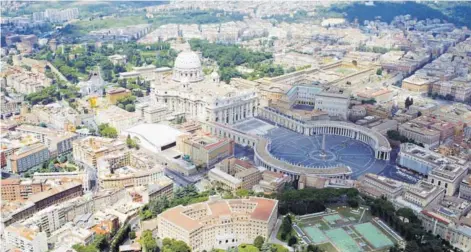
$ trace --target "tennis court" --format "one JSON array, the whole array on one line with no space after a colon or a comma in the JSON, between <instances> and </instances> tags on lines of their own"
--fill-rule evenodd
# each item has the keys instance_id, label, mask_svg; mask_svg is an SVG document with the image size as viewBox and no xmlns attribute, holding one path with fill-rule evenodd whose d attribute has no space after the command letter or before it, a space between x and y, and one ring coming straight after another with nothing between
<instances>
[{"instance_id":1,"label":"tennis court","mask_svg":"<svg viewBox=\"0 0 471 252\"><path fill-rule=\"evenodd\" d=\"M308 236L312 242L312 243L317 244L322 243L328 241L327 237L324 234L319 228L315 227L307 227L303 229L305 230L305 232Z\"/></svg>"},{"instance_id":2,"label":"tennis court","mask_svg":"<svg viewBox=\"0 0 471 252\"><path fill-rule=\"evenodd\" d=\"M334 229L324 232L335 245L338 248L343 252L360 252L362 251L358 246L356 242L353 239L346 231L341 228L336 228L338 229Z\"/></svg>"},{"instance_id":3,"label":"tennis court","mask_svg":"<svg viewBox=\"0 0 471 252\"><path fill-rule=\"evenodd\" d=\"M323 218L324 220L330 223L333 223L338 220L342 219L342 217L340 215L336 214L332 215L324 216Z\"/></svg>"},{"instance_id":4,"label":"tennis court","mask_svg":"<svg viewBox=\"0 0 471 252\"><path fill-rule=\"evenodd\" d=\"M376 227L372 224L372 223L369 222L365 223L354 225L354 229L364 237L368 243L369 243L376 249L382 248L389 247L394 245L394 243Z\"/></svg>"}]
</instances>

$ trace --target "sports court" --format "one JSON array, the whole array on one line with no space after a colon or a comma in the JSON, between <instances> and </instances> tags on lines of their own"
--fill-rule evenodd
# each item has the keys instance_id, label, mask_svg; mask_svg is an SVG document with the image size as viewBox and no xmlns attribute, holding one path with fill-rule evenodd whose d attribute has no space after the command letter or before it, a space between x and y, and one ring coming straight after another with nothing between
<instances>
[{"instance_id":1,"label":"sports court","mask_svg":"<svg viewBox=\"0 0 471 252\"><path fill-rule=\"evenodd\" d=\"M365 223L354 225L354 229L362 236L376 249L378 249L392 246L395 244L385 235L376 227L372 224L368 222L369 223Z\"/></svg>"},{"instance_id":2,"label":"sports court","mask_svg":"<svg viewBox=\"0 0 471 252\"><path fill-rule=\"evenodd\" d=\"M337 228L337 229L330 230L325 232L326 234L334 244L340 251L349 252L360 252L362 251L355 241L345 230L341 228Z\"/></svg>"},{"instance_id":3,"label":"sports court","mask_svg":"<svg viewBox=\"0 0 471 252\"><path fill-rule=\"evenodd\" d=\"M298 225L301 230L302 239L322 248L327 252L334 252L385 251L403 238L399 237L393 237L387 228L380 225L375 218L372 217L369 209L364 208L354 209L345 206L341 206L334 209L330 209L326 212L316 213L297 217Z\"/></svg>"},{"instance_id":4,"label":"sports court","mask_svg":"<svg viewBox=\"0 0 471 252\"><path fill-rule=\"evenodd\" d=\"M319 228L315 227L307 227L303 230L305 230L305 232L313 243L317 244L327 242L328 240L326 236L324 234Z\"/></svg>"},{"instance_id":5,"label":"sports court","mask_svg":"<svg viewBox=\"0 0 471 252\"><path fill-rule=\"evenodd\" d=\"M336 214L333 215L330 215L323 217L324 220L330 223L334 223L339 220L343 218L340 215Z\"/></svg>"}]
</instances>

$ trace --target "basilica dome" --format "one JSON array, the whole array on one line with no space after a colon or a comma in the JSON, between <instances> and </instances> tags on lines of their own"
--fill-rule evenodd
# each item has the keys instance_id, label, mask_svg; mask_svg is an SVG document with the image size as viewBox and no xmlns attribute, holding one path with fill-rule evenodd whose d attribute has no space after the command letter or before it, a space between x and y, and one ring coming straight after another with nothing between
<instances>
[{"instance_id":1,"label":"basilica dome","mask_svg":"<svg viewBox=\"0 0 471 252\"><path fill-rule=\"evenodd\" d=\"M173 70L173 75L172 80L180 82L184 79L188 79L189 82L197 82L203 80L204 76L202 70L201 62L199 56L194 52L188 51L190 52L181 52L176 58Z\"/></svg>"}]
</instances>

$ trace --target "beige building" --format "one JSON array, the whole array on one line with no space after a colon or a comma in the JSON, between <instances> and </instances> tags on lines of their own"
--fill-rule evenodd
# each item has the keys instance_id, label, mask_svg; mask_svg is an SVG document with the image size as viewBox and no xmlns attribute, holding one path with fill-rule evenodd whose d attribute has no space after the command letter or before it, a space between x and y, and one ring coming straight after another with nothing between
<instances>
[{"instance_id":1,"label":"beige building","mask_svg":"<svg viewBox=\"0 0 471 252\"><path fill-rule=\"evenodd\" d=\"M399 133L403 136L413 140L418 143L422 143L427 148L438 146L440 142L441 132L438 130L426 127L416 123L411 122L407 122L399 125Z\"/></svg>"},{"instance_id":2,"label":"beige building","mask_svg":"<svg viewBox=\"0 0 471 252\"><path fill-rule=\"evenodd\" d=\"M75 160L81 162L85 164L93 167L97 167L97 162L98 158L102 157L109 154L122 152L127 148L125 143L119 140L107 138L98 137L94 137L90 136L82 139L77 140L73 142L73 155Z\"/></svg>"},{"instance_id":3,"label":"beige building","mask_svg":"<svg viewBox=\"0 0 471 252\"><path fill-rule=\"evenodd\" d=\"M445 189L441 188L430 183L422 180L415 184L410 184L412 185L406 184L405 187L405 192L403 196L404 200L405 200L419 207L424 208L433 202L437 202L443 199L445 193Z\"/></svg>"},{"instance_id":4,"label":"beige building","mask_svg":"<svg viewBox=\"0 0 471 252\"><path fill-rule=\"evenodd\" d=\"M215 164L224 159L228 157L233 156L234 150L234 144L233 140L226 138L219 139L219 138L201 134L196 134L192 135L188 134L183 134L185 135L178 136L176 144L177 148L186 158L186 159L190 160L197 166L211 167Z\"/></svg>"},{"instance_id":5,"label":"beige building","mask_svg":"<svg viewBox=\"0 0 471 252\"><path fill-rule=\"evenodd\" d=\"M436 185L441 188L445 189L445 194L449 196L453 196L457 192L464 177L467 175L468 169L464 169L463 166L451 163L446 163L434 169L429 173L427 181L434 185Z\"/></svg>"},{"instance_id":6,"label":"beige building","mask_svg":"<svg viewBox=\"0 0 471 252\"><path fill-rule=\"evenodd\" d=\"M414 75L407 78L402 81L402 88L414 92L426 93L430 90L430 85L434 83L439 80L436 78L424 78Z\"/></svg>"},{"instance_id":7,"label":"beige building","mask_svg":"<svg viewBox=\"0 0 471 252\"><path fill-rule=\"evenodd\" d=\"M106 97L109 103L114 105L115 104L116 104L118 100L126 97L131 95L131 91L127 89L120 87L116 87L118 88L112 88L107 90L106 93Z\"/></svg>"},{"instance_id":8,"label":"beige building","mask_svg":"<svg viewBox=\"0 0 471 252\"><path fill-rule=\"evenodd\" d=\"M372 197L377 198L383 196L391 200L401 195L404 191L404 186L401 182L371 173L367 173L360 177L358 180L359 183L358 186L359 191Z\"/></svg>"},{"instance_id":9,"label":"beige building","mask_svg":"<svg viewBox=\"0 0 471 252\"><path fill-rule=\"evenodd\" d=\"M98 125L107 123L110 126L115 128L119 135L123 131L130 128L134 126L138 123L139 119L139 114L137 113L129 112L114 105L113 105L103 109L99 109L95 118Z\"/></svg>"},{"instance_id":10,"label":"beige building","mask_svg":"<svg viewBox=\"0 0 471 252\"><path fill-rule=\"evenodd\" d=\"M249 199L223 200L217 197L212 197L209 201L186 206L178 206L167 210L158 216L158 237L163 237L172 238L183 241L189 245L192 251L197 251L210 250L214 248L225 249L237 246L242 243L252 243L257 236L261 236L267 239L270 235L276 223L278 212L278 201L270 199L253 197Z\"/></svg>"},{"instance_id":11,"label":"beige building","mask_svg":"<svg viewBox=\"0 0 471 252\"><path fill-rule=\"evenodd\" d=\"M221 186L227 190L235 191L239 189L244 189L251 190L254 186L258 184L262 178L262 173L251 164L247 162L234 158L230 158L224 160L217 164L215 168L211 169L208 174L209 179L214 182Z\"/></svg>"},{"instance_id":12,"label":"beige building","mask_svg":"<svg viewBox=\"0 0 471 252\"><path fill-rule=\"evenodd\" d=\"M25 69L19 66L14 66L16 67L11 67L7 69L6 74L6 85L15 89L16 92L27 95L36 92L38 92L51 85L52 80L46 77L43 73L37 72L32 72Z\"/></svg>"},{"instance_id":13,"label":"beige building","mask_svg":"<svg viewBox=\"0 0 471 252\"><path fill-rule=\"evenodd\" d=\"M265 193L271 193L278 192L282 190L284 185L289 181L289 177L286 175L279 173L271 171L266 170L262 172L262 180L260 180L258 187Z\"/></svg>"},{"instance_id":14,"label":"beige building","mask_svg":"<svg viewBox=\"0 0 471 252\"><path fill-rule=\"evenodd\" d=\"M164 176L163 170L159 168L148 170L139 170L132 172L122 172L118 170L115 174L103 174L98 176L100 188L107 190L106 189L120 188L129 187L143 186L156 183Z\"/></svg>"}]
</instances>

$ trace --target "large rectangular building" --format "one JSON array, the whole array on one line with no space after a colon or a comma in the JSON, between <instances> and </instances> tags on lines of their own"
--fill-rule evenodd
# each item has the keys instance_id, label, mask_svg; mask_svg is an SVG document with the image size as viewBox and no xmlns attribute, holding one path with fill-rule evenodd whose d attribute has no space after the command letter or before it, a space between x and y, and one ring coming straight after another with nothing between
<instances>
[{"instance_id":1,"label":"large rectangular building","mask_svg":"<svg viewBox=\"0 0 471 252\"><path fill-rule=\"evenodd\" d=\"M438 169L445 170L450 169L456 173L460 174L461 179L463 171L467 171L469 167L469 162L465 160L456 157L448 156L444 156L439 153L434 152L425 148L421 147L411 143L402 143L401 146L401 150L398 155L397 164L402 167L406 168L425 175L429 175L434 169ZM438 170L436 174L439 174Z\"/></svg>"},{"instance_id":2,"label":"large rectangular building","mask_svg":"<svg viewBox=\"0 0 471 252\"><path fill-rule=\"evenodd\" d=\"M82 139L77 140L73 142L73 156L76 161L80 162L93 167L97 167L97 160L101 157L111 154L116 153L121 153L127 148L125 143L119 140L107 138L98 137L94 137L90 136Z\"/></svg>"},{"instance_id":3,"label":"large rectangular building","mask_svg":"<svg viewBox=\"0 0 471 252\"><path fill-rule=\"evenodd\" d=\"M12 155L10 157L7 161L7 169L13 173L19 174L27 171L32 168L43 164L43 162L48 161L50 156L49 157L49 152L48 148L44 145L40 143L36 143L31 145L22 147Z\"/></svg>"},{"instance_id":4,"label":"large rectangular building","mask_svg":"<svg viewBox=\"0 0 471 252\"><path fill-rule=\"evenodd\" d=\"M445 193L445 189L441 188L430 183L422 180L415 184L410 185L406 184L405 188L405 192L403 196L404 200L405 200L421 208L425 208L430 204L434 202L438 202L443 199Z\"/></svg>"},{"instance_id":5,"label":"large rectangular building","mask_svg":"<svg viewBox=\"0 0 471 252\"><path fill-rule=\"evenodd\" d=\"M31 134L42 143L47 146L50 151L52 156L60 155L72 151L72 142L79 137L77 134L71 132L55 130L36 126L26 125L21 125L14 130L24 134Z\"/></svg>"},{"instance_id":6,"label":"large rectangular building","mask_svg":"<svg viewBox=\"0 0 471 252\"><path fill-rule=\"evenodd\" d=\"M233 192L239 189L243 189L252 190L253 186L258 184L262 178L262 173L251 164L245 161L234 158L230 158L224 160L217 164L215 168L211 169L208 174L209 179L214 182L216 182L224 188Z\"/></svg>"},{"instance_id":7,"label":"large rectangular building","mask_svg":"<svg viewBox=\"0 0 471 252\"><path fill-rule=\"evenodd\" d=\"M197 134L192 135L186 134L178 137L177 140L177 149L186 157L193 162L196 166L211 167L225 158L233 156L234 152L234 141L230 139L226 138L221 139L207 135Z\"/></svg>"},{"instance_id":8,"label":"large rectangular building","mask_svg":"<svg viewBox=\"0 0 471 252\"><path fill-rule=\"evenodd\" d=\"M30 228L24 226L20 224L15 224L5 228L5 240L6 242L5 247L1 246L7 251L37 252L44 252L48 251L47 237L45 233L38 230L34 230Z\"/></svg>"},{"instance_id":9,"label":"large rectangular building","mask_svg":"<svg viewBox=\"0 0 471 252\"><path fill-rule=\"evenodd\" d=\"M404 191L404 186L401 182L371 173L367 173L358 179L359 183L358 187L359 191L368 195L375 198L383 196L391 200L401 195Z\"/></svg>"},{"instance_id":10,"label":"large rectangular building","mask_svg":"<svg viewBox=\"0 0 471 252\"><path fill-rule=\"evenodd\" d=\"M425 147L429 148L437 146L440 144L441 132L438 130L431 128L412 122L407 122L399 125L399 133L403 136L413 140L418 143L422 143Z\"/></svg>"},{"instance_id":11,"label":"large rectangular building","mask_svg":"<svg viewBox=\"0 0 471 252\"><path fill-rule=\"evenodd\" d=\"M38 193L46 190L50 188L50 186L38 180L24 179L8 178L10 179L2 179L0 183L1 185L1 192L2 200L12 201L19 200L26 200L30 195Z\"/></svg>"},{"instance_id":12,"label":"large rectangular building","mask_svg":"<svg viewBox=\"0 0 471 252\"><path fill-rule=\"evenodd\" d=\"M185 206L178 206L167 210L158 216L158 236L180 240L189 245L192 251L197 251L210 250L214 248L225 249L236 246L242 243L252 243L257 236L261 236L268 239L276 223L278 211L278 201L272 199L252 197L248 199L223 200L218 197L215 197L206 202Z\"/></svg>"},{"instance_id":13,"label":"large rectangular building","mask_svg":"<svg viewBox=\"0 0 471 252\"><path fill-rule=\"evenodd\" d=\"M350 99L349 95L336 93L321 92L316 95L315 102L315 109L318 110L327 112L331 117L338 118L343 120L347 120L348 116L348 110L350 103Z\"/></svg>"},{"instance_id":14,"label":"large rectangular building","mask_svg":"<svg viewBox=\"0 0 471 252\"><path fill-rule=\"evenodd\" d=\"M462 167L461 165L452 163L445 163L434 169L429 173L427 181L434 185L436 185L441 188L445 189L445 194L449 196L453 196L458 190L463 179L466 175L468 171L468 167Z\"/></svg>"}]
</instances>

